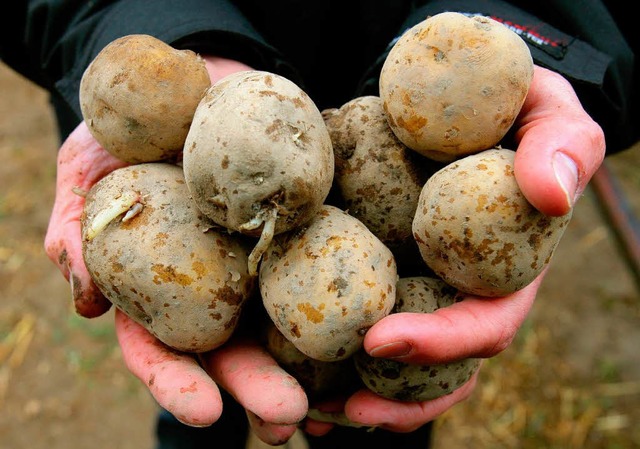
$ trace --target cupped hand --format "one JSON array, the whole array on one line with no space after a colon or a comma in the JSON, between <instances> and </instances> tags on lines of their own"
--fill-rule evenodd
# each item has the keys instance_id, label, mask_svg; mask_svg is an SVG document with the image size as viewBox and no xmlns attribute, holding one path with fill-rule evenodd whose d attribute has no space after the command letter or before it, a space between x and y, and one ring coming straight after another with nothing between
<instances>
[{"instance_id":1,"label":"cupped hand","mask_svg":"<svg viewBox=\"0 0 640 449\"><path fill-rule=\"evenodd\" d=\"M269 443L286 441L295 431L297 422L304 418L307 408L307 400L302 388L255 344L244 342L235 344L202 356L202 366L194 356L170 349L118 310L115 311L116 331L125 362L132 373L144 382L158 403L184 423L193 426L208 426L219 418L223 406L217 384L228 390L247 410L249 420L260 438ZM83 195L100 179L115 169L127 165L107 153L93 138L85 124L81 123L62 145L59 153L56 192L56 197L45 241L47 254L71 283L74 302L78 314L89 318L99 316L109 309L111 304L100 292L92 280L83 260L80 219L85 200Z\"/></svg>"},{"instance_id":2,"label":"cupped hand","mask_svg":"<svg viewBox=\"0 0 640 449\"><path fill-rule=\"evenodd\" d=\"M249 423L258 437L270 445L281 444L290 438L307 412L307 397L298 383L278 365L257 343L247 339L235 338L219 349L198 357L176 351L166 346L120 311L115 310L116 332L125 363L131 372L144 382L157 402L183 423L197 427L210 425L217 421L224 409L218 386L225 389L245 408ZM80 220L85 201L84 196L95 183L114 170L127 165L104 150L93 137L83 121L69 136L60 148L57 163L56 196L45 240L46 253L70 283L76 311L79 315L89 318L100 316L110 309L111 304L102 294L92 280L83 260ZM242 63L222 58L204 56L212 83L233 72L251 69Z\"/></svg>"},{"instance_id":3,"label":"cupped hand","mask_svg":"<svg viewBox=\"0 0 640 449\"><path fill-rule=\"evenodd\" d=\"M514 136L517 146L515 165L516 180L529 202L543 213L552 216L560 216L569 213L604 159L605 141L602 129L585 111L569 82L555 72L536 66L530 90L514 128ZM482 298L469 295L459 302L430 314L399 313L390 315L379 322L368 331L364 343L365 350L374 357L390 358L409 363L425 364L444 363L469 357L489 358L496 355L509 346L528 314L544 276L544 271L533 283L518 292L499 298ZM405 403L387 400L366 391L358 391L337 408L351 421L369 426L376 426L399 432L411 431L434 419L471 394L476 382L475 376L464 386L450 394L435 400L418 403ZM310 420L306 425L309 432L318 435L328 432L332 425Z\"/></svg>"},{"instance_id":4,"label":"cupped hand","mask_svg":"<svg viewBox=\"0 0 640 449\"><path fill-rule=\"evenodd\" d=\"M468 296L452 305L427 314L413 313L396 313L383 318L368 331L364 343L365 350L371 355L414 364L441 364L469 357L486 358L496 355L508 347L527 316L544 275L540 275L536 280L523 289L508 296L497 298L485 298ZM341 403L311 405L327 412L342 412L348 420L363 426L377 427L396 432L410 432L440 416L456 404L467 399L472 393L476 385L478 372L466 383L449 394L433 400L418 402L404 402L385 399L367 390L360 390ZM311 434L318 436L328 432L333 426L329 423L307 420L305 430Z\"/></svg>"},{"instance_id":5,"label":"cupped hand","mask_svg":"<svg viewBox=\"0 0 640 449\"><path fill-rule=\"evenodd\" d=\"M306 394L297 381L280 367L257 341L241 336L235 336L223 346L211 352L198 355L182 353L169 348L120 311L116 310L116 331L125 363L131 372L147 386L158 404L171 413L184 424L196 427L204 427L215 423L224 411L219 387L224 388L245 409L249 423L256 435L263 441L272 445L283 444L291 437L307 413L308 405Z\"/></svg>"}]
</instances>

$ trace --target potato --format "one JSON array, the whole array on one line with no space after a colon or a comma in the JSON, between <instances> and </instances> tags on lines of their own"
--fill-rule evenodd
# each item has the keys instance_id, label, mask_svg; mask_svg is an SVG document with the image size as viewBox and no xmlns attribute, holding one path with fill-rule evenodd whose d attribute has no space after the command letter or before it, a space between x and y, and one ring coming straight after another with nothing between
<instances>
[{"instance_id":1,"label":"potato","mask_svg":"<svg viewBox=\"0 0 640 449\"><path fill-rule=\"evenodd\" d=\"M431 400L450 393L465 384L478 369L480 365L480 359L470 358L444 364L425 365L409 364L395 360L371 357L362 349L353 357L358 374L368 389L385 398L409 402ZM458 291L439 279L427 277L408 277L399 279L397 286L397 298L392 313L431 313L456 302Z\"/></svg>"},{"instance_id":2,"label":"potato","mask_svg":"<svg viewBox=\"0 0 640 449\"><path fill-rule=\"evenodd\" d=\"M395 302L395 287L397 280L397 270L394 258L389 249L358 220L335 206L325 205L303 228L276 236L265 253L259 271L259 286L264 306L268 314L280 332L295 345L298 350L310 357L322 361L336 361L348 358L361 347L367 330L374 324L389 313Z\"/></svg>"},{"instance_id":3,"label":"potato","mask_svg":"<svg viewBox=\"0 0 640 449\"><path fill-rule=\"evenodd\" d=\"M284 369L298 381L311 401L324 400L339 395L354 391L360 383L351 358L333 362L320 361L307 356L296 348L294 344L279 331L273 322L267 320L265 332L265 346L267 350L279 364Z\"/></svg>"},{"instance_id":4,"label":"potato","mask_svg":"<svg viewBox=\"0 0 640 449\"><path fill-rule=\"evenodd\" d=\"M309 96L294 83L279 75L261 71L248 71L231 74L219 81L209 89L196 110L193 123L186 140L183 163L187 184L199 208L217 224L247 235L264 237L254 258L258 259L273 235L296 228L311 219L319 210L331 189L334 171L334 157L330 138L321 114ZM254 259L252 267L258 265Z\"/></svg>"},{"instance_id":5,"label":"potato","mask_svg":"<svg viewBox=\"0 0 640 449\"><path fill-rule=\"evenodd\" d=\"M471 17L455 12L445 12L430 17L405 32L393 46L382 67L379 82L380 95L391 127L400 140L414 150L435 160L449 162L465 155L492 148L497 145L511 127L521 108L529 89L533 74L533 62L527 45L517 34L495 20L480 16Z\"/></svg>"},{"instance_id":6,"label":"potato","mask_svg":"<svg viewBox=\"0 0 640 449\"><path fill-rule=\"evenodd\" d=\"M572 213L559 217L546 216L533 207L526 199L520 190L515 178L513 164L515 152L507 149L496 148L465 157L446 166L431 177L422 190L413 224L413 232L424 261L443 280L460 290L470 294L493 297L506 295L521 289L533 281L548 264L570 220Z\"/></svg>"},{"instance_id":7,"label":"potato","mask_svg":"<svg viewBox=\"0 0 640 449\"><path fill-rule=\"evenodd\" d=\"M412 222L422 188L429 176L443 166L417 154L399 141L388 125L380 98L376 96L365 96L351 100L338 109L329 109L322 112L331 137L335 159L334 183L347 212L357 218L393 252L397 262L421 260L412 233Z\"/></svg>"},{"instance_id":8,"label":"potato","mask_svg":"<svg viewBox=\"0 0 640 449\"><path fill-rule=\"evenodd\" d=\"M116 39L101 50L87 68L82 76L79 93L82 115L92 135L108 152L120 159L130 163L154 162L174 158L181 152L196 108L205 91L211 84L203 59L190 50L179 50L151 36L140 34L133 34Z\"/></svg>"},{"instance_id":9,"label":"potato","mask_svg":"<svg viewBox=\"0 0 640 449\"><path fill-rule=\"evenodd\" d=\"M167 345L180 351L195 352L209 351L223 344L232 335L244 304L256 290L256 281L247 273L247 261L250 245L236 236L212 228L213 224L200 213L190 197L181 168L174 165L156 162L129 166L112 172L97 183L89 191L81 220L84 260L93 280L105 296L117 307Z\"/></svg>"}]
</instances>

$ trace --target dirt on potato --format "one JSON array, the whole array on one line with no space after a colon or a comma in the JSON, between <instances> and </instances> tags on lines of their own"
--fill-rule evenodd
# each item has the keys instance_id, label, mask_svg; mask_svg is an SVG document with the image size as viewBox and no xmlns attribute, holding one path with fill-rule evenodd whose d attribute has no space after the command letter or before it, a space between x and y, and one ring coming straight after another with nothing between
<instances>
[{"instance_id":1,"label":"dirt on potato","mask_svg":"<svg viewBox=\"0 0 640 449\"><path fill-rule=\"evenodd\" d=\"M0 426L0 447L8 449L73 449L77 448L152 449L153 427L157 406L143 385L125 369L113 332L113 311L91 321L78 317L72 309L69 286L43 252L43 241L54 196L55 160L58 144L52 113L45 93L0 64L0 158L0 311ZM578 204L529 317L508 349L483 365L478 386L470 399L447 412L437 423L433 449L468 447L488 448L633 449L640 447L640 302L639 287L617 245L614 230L603 217L592 188L588 190ZM631 210L640 217L640 145L608 159L607 164L626 194ZM305 448L298 435L289 448ZM267 447L252 441L251 448Z\"/></svg>"}]
</instances>

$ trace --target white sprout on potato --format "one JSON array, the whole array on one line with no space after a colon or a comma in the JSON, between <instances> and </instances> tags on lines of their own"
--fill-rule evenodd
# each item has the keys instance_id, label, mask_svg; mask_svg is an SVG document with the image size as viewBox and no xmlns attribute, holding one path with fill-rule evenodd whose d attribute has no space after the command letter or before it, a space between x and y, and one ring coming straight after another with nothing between
<instances>
[{"instance_id":1,"label":"white sprout on potato","mask_svg":"<svg viewBox=\"0 0 640 449\"><path fill-rule=\"evenodd\" d=\"M140 201L140 194L133 191L128 191L112 201L107 208L103 209L95 215L86 232L86 239L90 241L94 239L106 226L119 216L132 210L136 210L133 216L137 215L142 209L142 204ZM131 214L128 218L124 217L128 219L132 218Z\"/></svg>"},{"instance_id":2,"label":"white sprout on potato","mask_svg":"<svg viewBox=\"0 0 640 449\"><path fill-rule=\"evenodd\" d=\"M259 215L254 216L251 220L243 224L238 227L239 231L243 232L248 231L254 230L258 228L264 223L264 218L263 220L262 214L257 214Z\"/></svg>"},{"instance_id":3,"label":"white sprout on potato","mask_svg":"<svg viewBox=\"0 0 640 449\"><path fill-rule=\"evenodd\" d=\"M260 260L272 241L274 235L276 222L278 214L278 207L276 206L271 209L262 211L251 220L248 222L240 226L240 231L257 229L259 226L264 224L263 229L258 242L251 252L248 258L248 268L250 276L256 276L258 271L257 268Z\"/></svg>"},{"instance_id":4,"label":"white sprout on potato","mask_svg":"<svg viewBox=\"0 0 640 449\"><path fill-rule=\"evenodd\" d=\"M141 212L144 206L142 202L138 202L132 206L126 213L124 217L123 217L121 221L125 223L129 221L136 216Z\"/></svg>"}]
</instances>

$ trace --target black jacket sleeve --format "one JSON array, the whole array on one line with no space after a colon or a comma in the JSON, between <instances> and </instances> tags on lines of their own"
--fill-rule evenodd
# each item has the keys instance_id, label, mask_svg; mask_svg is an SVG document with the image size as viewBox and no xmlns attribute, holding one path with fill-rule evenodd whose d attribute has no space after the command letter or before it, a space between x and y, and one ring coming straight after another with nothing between
<instances>
[{"instance_id":1,"label":"black jacket sleeve","mask_svg":"<svg viewBox=\"0 0 640 449\"><path fill-rule=\"evenodd\" d=\"M561 73L572 83L586 110L605 130L608 153L629 147L640 138L640 101L638 91L638 28L623 1L573 0L548 0L544 2L491 0L399 0L361 1L325 0L298 2L291 0L267 2L260 0L95 0L88 2L57 0L30 0L5 9L0 17L0 58L20 73L50 91L64 137L81 119L78 101L79 83L85 68L103 47L116 38L127 34L140 33L153 35L177 47L228 57L242 61L257 69L269 70L287 77L305 88L321 107L337 106L358 95L377 94L379 71L390 46L403 31L429 16L445 11L487 15L502 22L520 35L528 44L536 63Z\"/></svg>"},{"instance_id":2,"label":"black jacket sleeve","mask_svg":"<svg viewBox=\"0 0 640 449\"><path fill-rule=\"evenodd\" d=\"M178 48L188 48L199 52L231 57L257 68L282 73L293 79L297 76L282 58L278 51L267 43L232 2L224 0L137 0L74 2L55 0L34 0L20 3L23 7L4 11L4 25L0 42L0 58L19 73L51 92L53 104L56 108L61 125L63 138L81 119L78 97L79 85L84 70L102 48L115 39L128 34L150 34Z\"/></svg>"}]
</instances>

